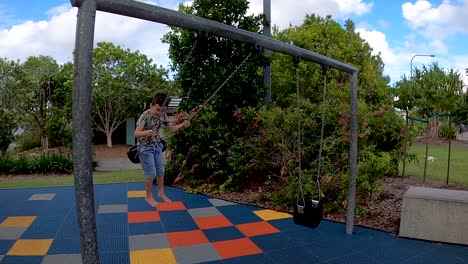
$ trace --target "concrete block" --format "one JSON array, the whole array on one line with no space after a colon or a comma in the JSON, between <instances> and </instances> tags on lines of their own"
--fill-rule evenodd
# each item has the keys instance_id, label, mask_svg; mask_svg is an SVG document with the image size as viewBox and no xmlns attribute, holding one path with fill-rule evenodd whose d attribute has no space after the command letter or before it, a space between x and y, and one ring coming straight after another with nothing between
<instances>
[{"instance_id":1,"label":"concrete block","mask_svg":"<svg viewBox=\"0 0 468 264\"><path fill-rule=\"evenodd\" d=\"M468 245L468 191L449 190L419 187L410 187L403 197L399 235L405 237L421 239L433 241L455 243Z\"/></svg>"}]
</instances>

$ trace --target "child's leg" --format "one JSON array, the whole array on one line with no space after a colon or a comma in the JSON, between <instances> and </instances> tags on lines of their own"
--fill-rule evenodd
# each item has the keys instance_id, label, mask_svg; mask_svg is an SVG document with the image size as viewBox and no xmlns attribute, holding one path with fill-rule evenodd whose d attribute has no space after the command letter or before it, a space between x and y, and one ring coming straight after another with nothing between
<instances>
[{"instance_id":1,"label":"child's leg","mask_svg":"<svg viewBox=\"0 0 468 264\"><path fill-rule=\"evenodd\" d=\"M152 147L140 147L140 151L139 154L142 168L143 168L145 179L145 199L151 206L156 207L158 203L154 200L152 193L152 183L154 178L156 174L156 170L154 160L154 151Z\"/></svg>"},{"instance_id":2,"label":"child's leg","mask_svg":"<svg viewBox=\"0 0 468 264\"><path fill-rule=\"evenodd\" d=\"M171 202L171 200L165 195L164 188L164 176L157 176L158 192L158 196L165 202Z\"/></svg>"},{"instance_id":3,"label":"child's leg","mask_svg":"<svg viewBox=\"0 0 468 264\"><path fill-rule=\"evenodd\" d=\"M152 193L152 184L153 180L149 178L146 178L145 181L145 199L151 206L155 207L159 204L154 200Z\"/></svg>"},{"instance_id":4,"label":"child's leg","mask_svg":"<svg viewBox=\"0 0 468 264\"><path fill-rule=\"evenodd\" d=\"M158 192L158 196L165 202L171 202L171 201L166 195L164 191L164 181L165 165L165 161L162 152L159 150L162 150L162 144L160 144L158 149L155 152L155 161L154 159L156 169L157 177Z\"/></svg>"}]
</instances>

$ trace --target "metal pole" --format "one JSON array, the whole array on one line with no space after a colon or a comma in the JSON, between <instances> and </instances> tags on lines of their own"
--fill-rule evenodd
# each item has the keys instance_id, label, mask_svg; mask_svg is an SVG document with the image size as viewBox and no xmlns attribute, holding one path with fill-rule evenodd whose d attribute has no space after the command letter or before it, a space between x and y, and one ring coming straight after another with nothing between
<instances>
[{"instance_id":1,"label":"metal pole","mask_svg":"<svg viewBox=\"0 0 468 264\"><path fill-rule=\"evenodd\" d=\"M95 0L97 4L97 10L146 20L197 31L201 31L241 42L250 43L266 49L297 57L343 71L351 74L359 70L355 67L314 52L301 48L252 32L200 17L188 14L133 0ZM86 0L71 0L77 5Z\"/></svg>"},{"instance_id":2,"label":"metal pole","mask_svg":"<svg viewBox=\"0 0 468 264\"><path fill-rule=\"evenodd\" d=\"M448 163L447 170L446 185L450 184L449 183L450 168L451 158L451 134L450 132L452 131L451 120L451 114L449 111L449 138L448 155Z\"/></svg>"},{"instance_id":3,"label":"metal pole","mask_svg":"<svg viewBox=\"0 0 468 264\"><path fill-rule=\"evenodd\" d=\"M271 37L271 0L264 0L263 3L264 14L263 29L263 35L267 37ZM264 104L271 102L271 64L269 63L264 69L264 83L267 88L266 95L263 101ZM271 56L271 51L269 50L265 50L265 56L268 58L272 57Z\"/></svg>"},{"instance_id":4,"label":"metal pole","mask_svg":"<svg viewBox=\"0 0 468 264\"><path fill-rule=\"evenodd\" d=\"M80 228L81 252L82 262L86 264L100 264L97 237L92 173L91 130L91 98L92 76L92 59L95 23L96 7L96 0L82 0L79 5L76 31L74 64L73 99L73 150L75 190L78 221ZM77 2L72 0L72 5Z\"/></svg>"},{"instance_id":5,"label":"metal pole","mask_svg":"<svg viewBox=\"0 0 468 264\"><path fill-rule=\"evenodd\" d=\"M355 204L356 190L357 164L358 137L358 107L357 98L358 94L357 89L358 77L358 73L356 72L351 75L350 102L350 154L349 158L350 164L350 170L348 192L348 199L346 221L346 233L349 235L353 234L354 219L355 213Z\"/></svg>"}]
</instances>

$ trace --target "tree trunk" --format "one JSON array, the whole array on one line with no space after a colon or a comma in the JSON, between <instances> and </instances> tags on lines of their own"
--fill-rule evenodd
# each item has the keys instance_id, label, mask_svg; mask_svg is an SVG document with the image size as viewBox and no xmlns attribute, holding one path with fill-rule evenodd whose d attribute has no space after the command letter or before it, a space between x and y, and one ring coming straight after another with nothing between
<instances>
[{"instance_id":1,"label":"tree trunk","mask_svg":"<svg viewBox=\"0 0 468 264\"><path fill-rule=\"evenodd\" d=\"M46 136L42 136L41 139L41 148L43 151L47 151L48 150L49 142L47 134Z\"/></svg>"},{"instance_id":2,"label":"tree trunk","mask_svg":"<svg viewBox=\"0 0 468 264\"><path fill-rule=\"evenodd\" d=\"M106 132L107 146L108 147L112 147L112 132L108 131Z\"/></svg>"}]
</instances>

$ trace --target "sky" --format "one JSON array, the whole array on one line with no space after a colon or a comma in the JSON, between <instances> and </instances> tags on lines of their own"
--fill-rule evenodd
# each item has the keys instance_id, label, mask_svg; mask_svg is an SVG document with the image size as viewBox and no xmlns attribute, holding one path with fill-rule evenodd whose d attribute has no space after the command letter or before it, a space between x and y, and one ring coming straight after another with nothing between
<instances>
[{"instance_id":1,"label":"sky","mask_svg":"<svg viewBox=\"0 0 468 264\"><path fill-rule=\"evenodd\" d=\"M410 66L419 68L435 61L443 68L458 70L468 85L468 79L465 74L465 70L468 66L468 0L440 0L434 1L420 0L414 1L392 0L271 0L272 24L284 29L291 25L301 25L306 14L314 13L321 16L331 15L342 27L347 19L351 19L356 25L356 30L360 35L372 48L374 54L380 54L385 65L384 74L389 76L392 84L400 80L402 75L410 76ZM0 57L23 61L30 56L45 55L51 56L61 64L73 60L73 53L75 38L77 8L72 7L69 0L0 0ZM109 41L131 50L138 50L154 60L156 64L165 66L169 64L168 45L161 43L161 37L170 29L165 25L112 14L98 12L96 17L95 44L100 41ZM144 0L149 3L162 7L177 10L178 0ZM249 14L258 14L263 12L263 0L250 0ZM436 57L418 56L430 54Z\"/></svg>"}]
</instances>

